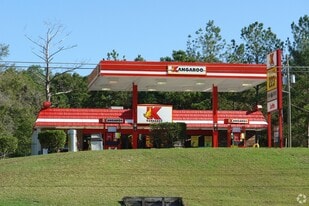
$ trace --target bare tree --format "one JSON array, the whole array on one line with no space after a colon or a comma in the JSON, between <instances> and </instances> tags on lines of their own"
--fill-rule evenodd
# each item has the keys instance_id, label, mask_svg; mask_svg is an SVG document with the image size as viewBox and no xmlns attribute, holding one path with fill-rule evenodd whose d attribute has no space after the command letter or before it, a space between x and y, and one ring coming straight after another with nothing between
<instances>
[{"instance_id":1,"label":"bare tree","mask_svg":"<svg viewBox=\"0 0 309 206\"><path fill-rule=\"evenodd\" d=\"M66 68L65 71L56 74L52 76L52 72L51 71L53 67L51 66L53 62L55 56L62 52L73 48L78 45L71 45L65 46L64 43L65 39L71 34L69 33L64 33L65 29L63 25L59 24L51 23L47 22L45 24L47 28L46 32L44 36L39 36L37 42L33 39L26 35L26 38L32 42L32 43L38 47L38 51L33 51L33 53L43 61L45 65L44 80L45 85L45 89L46 101L51 101L52 94L51 89L51 83L56 77L65 73L71 72L81 67L81 63L71 68ZM67 93L71 91L64 91L60 93Z\"/></svg>"}]
</instances>

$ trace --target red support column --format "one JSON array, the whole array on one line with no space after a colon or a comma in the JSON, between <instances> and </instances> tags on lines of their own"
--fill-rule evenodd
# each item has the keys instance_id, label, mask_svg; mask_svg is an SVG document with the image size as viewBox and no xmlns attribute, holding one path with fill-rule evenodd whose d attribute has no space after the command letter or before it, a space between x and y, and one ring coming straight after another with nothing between
<instances>
[{"instance_id":1,"label":"red support column","mask_svg":"<svg viewBox=\"0 0 309 206\"><path fill-rule=\"evenodd\" d=\"M283 143L283 111L282 88L282 71L281 54L281 50L277 50L276 53L277 51L277 84L278 102L278 114L279 120L278 121L279 127L279 136L280 148L283 148L284 144Z\"/></svg>"},{"instance_id":2,"label":"red support column","mask_svg":"<svg viewBox=\"0 0 309 206\"><path fill-rule=\"evenodd\" d=\"M212 141L213 147L218 147L218 90L217 86L214 86L213 84L212 99L213 115L213 139Z\"/></svg>"},{"instance_id":3,"label":"red support column","mask_svg":"<svg viewBox=\"0 0 309 206\"><path fill-rule=\"evenodd\" d=\"M138 95L138 90L137 85L133 83L132 85L133 89L132 102L132 110L133 126L132 143L132 147L133 149L137 149L138 141L137 122L137 113Z\"/></svg>"},{"instance_id":4,"label":"red support column","mask_svg":"<svg viewBox=\"0 0 309 206\"><path fill-rule=\"evenodd\" d=\"M267 115L268 119L267 122L268 120L268 129L267 133L268 143L268 147L271 148L272 146L272 132L271 127L272 129L271 118L271 114L272 113L268 112L268 117Z\"/></svg>"}]
</instances>

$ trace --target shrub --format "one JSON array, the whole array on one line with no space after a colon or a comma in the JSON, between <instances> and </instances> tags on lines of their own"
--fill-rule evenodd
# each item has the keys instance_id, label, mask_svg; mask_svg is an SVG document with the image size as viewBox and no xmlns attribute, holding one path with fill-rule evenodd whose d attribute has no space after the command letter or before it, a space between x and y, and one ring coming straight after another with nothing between
<instances>
[{"instance_id":1,"label":"shrub","mask_svg":"<svg viewBox=\"0 0 309 206\"><path fill-rule=\"evenodd\" d=\"M66 133L62 130L45 130L47 131L43 131L38 134L38 138L43 149L44 148L49 148L47 149L51 152L58 152L59 149L63 147L64 147L66 140Z\"/></svg>"},{"instance_id":2,"label":"shrub","mask_svg":"<svg viewBox=\"0 0 309 206\"><path fill-rule=\"evenodd\" d=\"M0 157L4 158L8 155L12 153L14 153L18 146L18 141L16 137L4 134L0 134Z\"/></svg>"},{"instance_id":3,"label":"shrub","mask_svg":"<svg viewBox=\"0 0 309 206\"><path fill-rule=\"evenodd\" d=\"M186 124L184 123L172 123L164 122L166 123L153 124L150 126L151 130L150 134L152 138L154 147L159 148L164 147L166 148L173 147L173 143L176 141L180 141L183 142L183 141L186 137Z\"/></svg>"}]
</instances>

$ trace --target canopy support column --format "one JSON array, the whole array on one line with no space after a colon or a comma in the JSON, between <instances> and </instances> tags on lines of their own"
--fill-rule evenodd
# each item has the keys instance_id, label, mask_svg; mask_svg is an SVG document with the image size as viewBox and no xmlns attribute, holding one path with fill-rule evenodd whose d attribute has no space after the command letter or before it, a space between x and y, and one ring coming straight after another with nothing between
<instances>
[{"instance_id":1,"label":"canopy support column","mask_svg":"<svg viewBox=\"0 0 309 206\"><path fill-rule=\"evenodd\" d=\"M213 135L212 146L214 147L218 147L218 90L217 86L214 86L213 84L212 95L212 100L213 116Z\"/></svg>"},{"instance_id":2,"label":"canopy support column","mask_svg":"<svg viewBox=\"0 0 309 206\"><path fill-rule=\"evenodd\" d=\"M132 106L133 128L132 143L132 147L133 149L137 149L138 141L137 122L137 113L138 95L138 87L134 82L132 85L133 92L132 97Z\"/></svg>"}]
</instances>

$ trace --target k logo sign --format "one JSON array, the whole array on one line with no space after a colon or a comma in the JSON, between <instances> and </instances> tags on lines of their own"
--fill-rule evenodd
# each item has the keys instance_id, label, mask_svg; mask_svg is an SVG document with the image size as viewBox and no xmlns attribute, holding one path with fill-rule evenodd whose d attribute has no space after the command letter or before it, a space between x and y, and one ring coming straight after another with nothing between
<instances>
[{"instance_id":1,"label":"k logo sign","mask_svg":"<svg viewBox=\"0 0 309 206\"><path fill-rule=\"evenodd\" d=\"M149 106L151 107L147 107L146 112L145 114L144 112L144 117L148 120L161 120L161 118L158 114L158 112L161 108L162 107Z\"/></svg>"},{"instance_id":2,"label":"k logo sign","mask_svg":"<svg viewBox=\"0 0 309 206\"><path fill-rule=\"evenodd\" d=\"M149 105L138 105L137 108L137 123L140 124L148 124L166 122L172 122L172 106L164 105L151 105L147 104Z\"/></svg>"},{"instance_id":3,"label":"k logo sign","mask_svg":"<svg viewBox=\"0 0 309 206\"><path fill-rule=\"evenodd\" d=\"M275 62L274 59L274 53L271 53L270 55L269 64L271 65L275 65L274 62Z\"/></svg>"},{"instance_id":4,"label":"k logo sign","mask_svg":"<svg viewBox=\"0 0 309 206\"><path fill-rule=\"evenodd\" d=\"M267 55L267 69L277 66L277 56L276 52L273 52Z\"/></svg>"},{"instance_id":5,"label":"k logo sign","mask_svg":"<svg viewBox=\"0 0 309 206\"><path fill-rule=\"evenodd\" d=\"M170 70L174 73L178 72L178 67L176 66L172 66L170 67L171 69Z\"/></svg>"}]
</instances>

